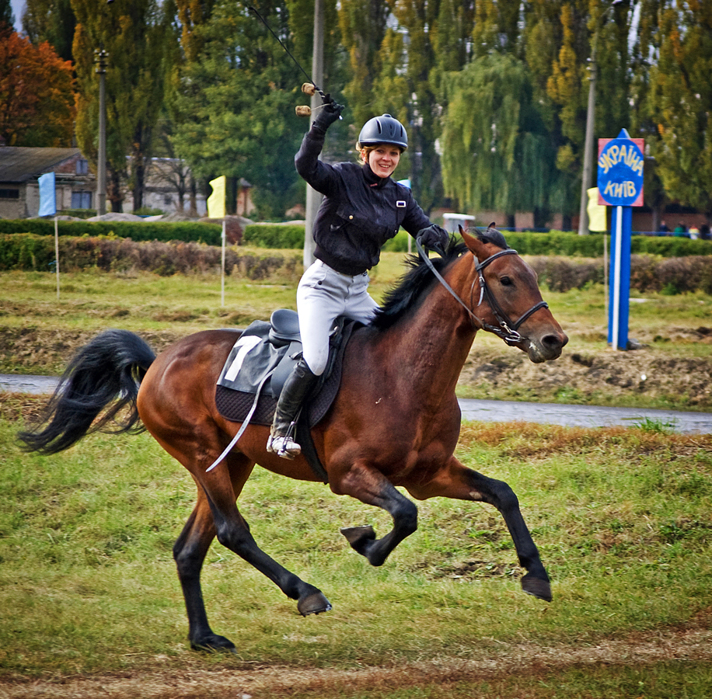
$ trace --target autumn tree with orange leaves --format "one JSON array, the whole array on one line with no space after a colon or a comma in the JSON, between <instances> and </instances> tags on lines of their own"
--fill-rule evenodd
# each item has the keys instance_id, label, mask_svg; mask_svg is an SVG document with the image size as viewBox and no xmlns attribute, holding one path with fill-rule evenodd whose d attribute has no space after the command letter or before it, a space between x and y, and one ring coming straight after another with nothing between
<instances>
[{"instance_id":1,"label":"autumn tree with orange leaves","mask_svg":"<svg viewBox=\"0 0 712 699\"><path fill-rule=\"evenodd\" d=\"M16 32L0 34L0 134L6 146L69 147L72 141L75 106L73 91L73 79L71 62L62 60L47 42L35 46Z\"/></svg>"}]
</instances>

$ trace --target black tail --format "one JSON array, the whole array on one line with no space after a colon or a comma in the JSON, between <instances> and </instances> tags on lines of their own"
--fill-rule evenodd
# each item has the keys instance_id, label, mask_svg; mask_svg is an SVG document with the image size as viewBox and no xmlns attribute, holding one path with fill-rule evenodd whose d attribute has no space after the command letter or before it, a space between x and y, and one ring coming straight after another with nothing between
<instances>
[{"instance_id":1,"label":"black tail","mask_svg":"<svg viewBox=\"0 0 712 699\"><path fill-rule=\"evenodd\" d=\"M45 454L53 454L67 449L86 435L104 428L108 422L114 421L115 429L104 430L116 433L141 430L136 403L140 382L156 356L147 343L136 334L123 330L107 330L78 351L68 366L36 427L18 434L19 439L24 442L26 451L35 451ZM129 412L116 421L117 414L128 406ZM97 421L100 413L111 404Z\"/></svg>"}]
</instances>

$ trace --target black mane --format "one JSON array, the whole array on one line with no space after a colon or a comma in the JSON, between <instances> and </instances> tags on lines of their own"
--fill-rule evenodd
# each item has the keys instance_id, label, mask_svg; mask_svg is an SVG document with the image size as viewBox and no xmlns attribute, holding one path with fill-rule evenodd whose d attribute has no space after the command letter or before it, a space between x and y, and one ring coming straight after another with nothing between
<instances>
[{"instance_id":1,"label":"black mane","mask_svg":"<svg viewBox=\"0 0 712 699\"><path fill-rule=\"evenodd\" d=\"M401 278L397 284L387 292L382 303L370 325L379 330L384 330L391 327L408 312L416 309L429 290L437 280L424 261L418 254L408 256L406 263L410 268ZM437 256L431 259L432 264L442 276L446 268L468 250L464 243L451 235L444 257ZM485 233L477 231L476 235L478 239L485 243L491 243L504 249L508 248L505 238L500 232L493 228L489 228Z\"/></svg>"}]
</instances>

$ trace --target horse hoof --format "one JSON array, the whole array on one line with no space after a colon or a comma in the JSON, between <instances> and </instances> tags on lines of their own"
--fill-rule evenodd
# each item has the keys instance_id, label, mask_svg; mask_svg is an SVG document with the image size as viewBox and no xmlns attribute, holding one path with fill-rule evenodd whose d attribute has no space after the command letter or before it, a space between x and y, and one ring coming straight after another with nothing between
<instances>
[{"instance_id":1,"label":"horse hoof","mask_svg":"<svg viewBox=\"0 0 712 699\"><path fill-rule=\"evenodd\" d=\"M365 556L367 543L376 540L376 533L371 525L357 527L341 528L340 531L345 537L353 549Z\"/></svg>"},{"instance_id":2,"label":"horse hoof","mask_svg":"<svg viewBox=\"0 0 712 699\"><path fill-rule=\"evenodd\" d=\"M526 574L521 580L522 589L526 593L548 602L552 602L552 596L551 587L549 582L540 578L536 578L530 574Z\"/></svg>"},{"instance_id":3,"label":"horse hoof","mask_svg":"<svg viewBox=\"0 0 712 699\"><path fill-rule=\"evenodd\" d=\"M301 615L306 617L311 614L318 614L330 611L332 606L323 594L319 590L302 598L298 602L298 610Z\"/></svg>"},{"instance_id":4,"label":"horse hoof","mask_svg":"<svg viewBox=\"0 0 712 699\"><path fill-rule=\"evenodd\" d=\"M211 634L205 637L191 642L191 648L196 651L213 653L220 652L236 654L236 647L229 639L215 634Z\"/></svg>"}]
</instances>

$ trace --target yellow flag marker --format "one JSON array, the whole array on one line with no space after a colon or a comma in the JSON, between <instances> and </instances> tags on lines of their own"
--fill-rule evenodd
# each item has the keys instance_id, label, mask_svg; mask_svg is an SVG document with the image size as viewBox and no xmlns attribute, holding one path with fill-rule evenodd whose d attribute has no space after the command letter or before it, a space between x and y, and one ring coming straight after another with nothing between
<instances>
[{"instance_id":1,"label":"yellow flag marker","mask_svg":"<svg viewBox=\"0 0 712 699\"><path fill-rule=\"evenodd\" d=\"M588 200L587 210L589 221L589 231L604 232L608 230L607 223L606 206L598 204L599 189L596 187L587 190L589 199Z\"/></svg>"},{"instance_id":2,"label":"yellow flag marker","mask_svg":"<svg viewBox=\"0 0 712 699\"><path fill-rule=\"evenodd\" d=\"M213 191L207 201L208 213L209 218L225 218L226 176L221 176L209 182Z\"/></svg>"}]
</instances>

